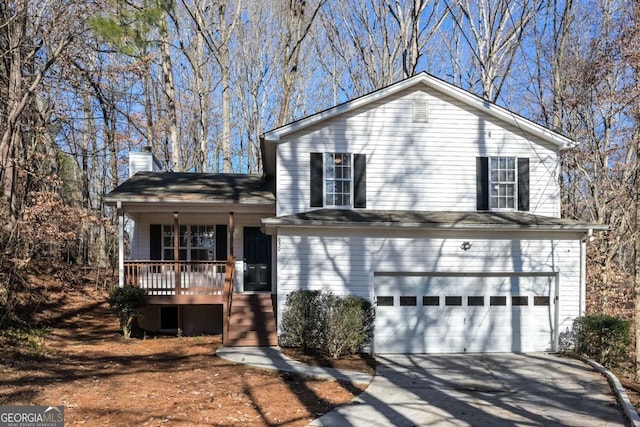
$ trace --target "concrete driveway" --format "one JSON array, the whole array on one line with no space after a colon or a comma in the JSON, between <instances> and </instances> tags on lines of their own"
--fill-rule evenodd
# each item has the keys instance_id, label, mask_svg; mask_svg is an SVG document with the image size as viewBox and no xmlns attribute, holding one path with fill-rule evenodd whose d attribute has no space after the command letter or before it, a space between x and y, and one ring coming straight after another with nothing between
<instances>
[{"instance_id":1,"label":"concrete driveway","mask_svg":"<svg viewBox=\"0 0 640 427\"><path fill-rule=\"evenodd\" d=\"M377 356L378 363L377 374L369 388L353 402L321 417L309 425L315 426L554 426L623 426L625 419L606 380L588 365L574 359L539 353L535 354L394 355Z\"/></svg>"}]
</instances>

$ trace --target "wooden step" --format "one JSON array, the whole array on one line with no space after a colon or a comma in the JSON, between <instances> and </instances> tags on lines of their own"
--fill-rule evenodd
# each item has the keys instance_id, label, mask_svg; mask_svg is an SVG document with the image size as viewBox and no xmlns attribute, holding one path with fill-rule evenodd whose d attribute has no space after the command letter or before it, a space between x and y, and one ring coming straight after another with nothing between
<instances>
[{"instance_id":1,"label":"wooden step","mask_svg":"<svg viewBox=\"0 0 640 427\"><path fill-rule=\"evenodd\" d=\"M229 331L249 331L270 332L274 332L278 329L275 321L260 323L256 323L246 322L242 320L238 320L229 323Z\"/></svg>"},{"instance_id":2,"label":"wooden step","mask_svg":"<svg viewBox=\"0 0 640 427\"><path fill-rule=\"evenodd\" d=\"M231 308L231 313L237 313L254 312L273 313L273 307L269 305L267 306L259 306L241 305L237 305L233 304Z\"/></svg>"},{"instance_id":3,"label":"wooden step","mask_svg":"<svg viewBox=\"0 0 640 427\"><path fill-rule=\"evenodd\" d=\"M274 310L274 303L275 299L272 294L234 294L228 320L228 332L224 340L224 346L273 346L277 345L277 328Z\"/></svg>"},{"instance_id":4,"label":"wooden step","mask_svg":"<svg viewBox=\"0 0 640 427\"><path fill-rule=\"evenodd\" d=\"M229 318L229 324L231 327L238 326L249 327L255 325L276 324L274 315L269 316L265 316L262 314L248 314L243 316L233 315Z\"/></svg>"},{"instance_id":5,"label":"wooden step","mask_svg":"<svg viewBox=\"0 0 640 427\"><path fill-rule=\"evenodd\" d=\"M277 346L277 332L261 333L254 331L245 331L241 333L234 331L233 334L230 330L225 346Z\"/></svg>"},{"instance_id":6,"label":"wooden step","mask_svg":"<svg viewBox=\"0 0 640 427\"><path fill-rule=\"evenodd\" d=\"M230 329L228 339L233 340L255 338L262 338L277 337L276 330L268 331L242 330L234 329Z\"/></svg>"},{"instance_id":7,"label":"wooden step","mask_svg":"<svg viewBox=\"0 0 640 427\"><path fill-rule=\"evenodd\" d=\"M271 294L234 294L232 302L232 306L237 307L243 306L258 307L273 307L274 303L273 298Z\"/></svg>"}]
</instances>

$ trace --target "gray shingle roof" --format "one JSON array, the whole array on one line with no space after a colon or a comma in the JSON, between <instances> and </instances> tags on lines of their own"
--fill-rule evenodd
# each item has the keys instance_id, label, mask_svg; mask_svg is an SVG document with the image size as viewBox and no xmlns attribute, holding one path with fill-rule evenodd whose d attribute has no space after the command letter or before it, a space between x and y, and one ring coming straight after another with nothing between
<instances>
[{"instance_id":1,"label":"gray shingle roof","mask_svg":"<svg viewBox=\"0 0 640 427\"><path fill-rule=\"evenodd\" d=\"M109 193L105 198L107 203L114 203L118 201L134 202L199 201L252 204L275 204L274 183L265 179L260 175L236 174L177 173L171 172L139 172Z\"/></svg>"},{"instance_id":2,"label":"gray shingle roof","mask_svg":"<svg viewBox=\"0 0 640 427\"><path fill-rule=\"evenodd\" d=\"M263 223L268 226L337 227L397 227L439 229L480 229L493 228L570 230L607 229L605 225L587 223L564 218L555 218L542 216L521 212L468 212L446 211L411 211L365 210L320 209L297 214L264 219Z\"/></svg>"}]
</instances>

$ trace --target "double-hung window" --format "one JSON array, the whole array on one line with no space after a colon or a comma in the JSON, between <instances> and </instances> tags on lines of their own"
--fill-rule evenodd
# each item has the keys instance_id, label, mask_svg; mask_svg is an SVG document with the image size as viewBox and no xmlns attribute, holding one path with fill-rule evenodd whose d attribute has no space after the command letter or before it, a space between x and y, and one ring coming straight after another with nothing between
<instances>
[{"instance_id":1,"label":"double-hung window","mask_svg":"<svg viewBox=\"0 0 640 427\"><path fill-rule=\"evenodd\" d=\"M352 204L352 157L351 153L325 153L324 164L325 202L325 206L330 207L350 207Z\"/></svg>"},{"instance_id":2,"label":"double-hung window","mask_svg":"<svg viewBox=\"0 0 640 427\"><path fill-rule=\"evenodd\" d=\"M517 180L516 157L492 157L490 160L490 198L491 208L496 209L515 209L517 200Z\"/></svg>"},{"instance_id":3,"label":"double-hung window","mask_svg":"<svg viewBox=\"0 0 640 427\"><path fill-rule=\"evenodd\" d=\"M359 153L333 152L311 152L310 157L310 207L342 208L366 208L366 155Z\"/></svg>"},{"instance_id":4,"label":"double-hung window","mask_svg":"<svg viewBox=\"0 0 640 427\"><path fill-rule=\"evenodd\" d=\"M505 157L497 156L495 157L476 157L476 202L477 210L481 211L498 210L502 209L509 210L529 211L530 206L529 175L529 158Z\"/></svg>"}]
</instances>

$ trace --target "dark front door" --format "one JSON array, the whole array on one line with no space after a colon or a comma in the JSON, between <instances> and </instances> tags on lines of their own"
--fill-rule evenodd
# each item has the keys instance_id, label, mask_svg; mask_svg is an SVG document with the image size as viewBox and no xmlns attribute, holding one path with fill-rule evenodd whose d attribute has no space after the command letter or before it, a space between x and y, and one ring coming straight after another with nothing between
<instances>
[{"instance_id":1,"label":"dark front door","mask_svg":"<svg viewBox=\"0 0 640 427\"><path fill-rule=\"evenodd\" d=\"M258 227L244 227L244 292L257 291L271 291L271 236L263 234Z\"/></svg>"}]
</instances>

